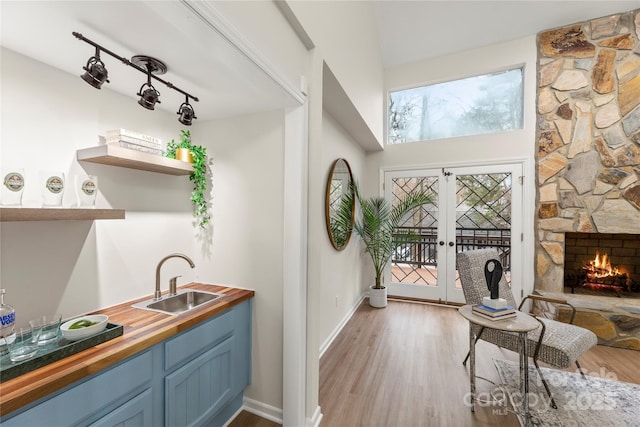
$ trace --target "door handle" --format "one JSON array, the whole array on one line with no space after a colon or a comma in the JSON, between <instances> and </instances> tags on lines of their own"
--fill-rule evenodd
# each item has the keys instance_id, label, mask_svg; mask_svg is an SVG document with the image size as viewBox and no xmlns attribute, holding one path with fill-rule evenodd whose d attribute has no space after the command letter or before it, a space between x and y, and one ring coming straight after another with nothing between
<instances>
[{"instance_id":1,"label":"door handle","mask_svg":"<svg viewBox=\"0 0 640 427\"><path fill-rule=\"evenodd\" d=\"M447 244L451 247L455 246L454 245L454 242L452 241L451 241Z\"/></svg>"},{"instance_id":2,"label":"door handle","mask_svg":"<svg viewBox=\"0 0 640 427\"><path fill-rule=\"evenodd\" d=\"M444 246L445 242L443 241L439 241L439 245L442 246Z\"/></svg>"}]
</instances>

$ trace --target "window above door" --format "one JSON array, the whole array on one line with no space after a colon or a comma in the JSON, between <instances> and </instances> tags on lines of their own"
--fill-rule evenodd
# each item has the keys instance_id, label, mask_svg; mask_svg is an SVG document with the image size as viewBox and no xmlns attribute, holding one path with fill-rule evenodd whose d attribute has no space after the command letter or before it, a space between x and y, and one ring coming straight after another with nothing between
<instances>
[{"instance_id":1,"label":"window above door","mask_svg":"<svg viewBox=\"0 0 640 427\"><path fill-rule=\"evenodd\" d=\"M503 132L523 128L523 68L515 68L510 70L444 82L408 89L390 92L388 99L388 120L387 143L392 144L464 136Z\"/></svg>"}]
</instances>

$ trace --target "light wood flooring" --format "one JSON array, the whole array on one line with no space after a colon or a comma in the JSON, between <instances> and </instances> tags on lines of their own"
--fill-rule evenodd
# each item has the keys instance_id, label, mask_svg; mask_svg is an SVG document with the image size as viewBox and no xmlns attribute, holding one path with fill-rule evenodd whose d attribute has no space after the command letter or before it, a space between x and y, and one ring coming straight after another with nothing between
<instances>
[{"instance_id":1,"label":"light wood flooring","mask_svg":"<svg viewBox=\"0 0 640 427\"><path fill-rule=\"evenodd\" d=\"M478 404L473 414L464 403L469 391L468 368L461 364L468 349L468 324L457 312L457 308L409 302L390 301L386 309L372 309L366 299L320 360L320 387L319 398L323 416L321 427L384 426L404 427L449 426L520 426L515 416L496 406ZM620 381L640 383L640 352L601 346L597 346L580 359L582 365L590 374L601 376L615 374ZM498 375L492 359L517 360L517 354L480 341L477 346L477 375L498 382ZM278 425L267 420L248 418L240 424L239 416L230 426L272 427ZM492 385L478 379L478 392L489 391Z\"/></svg>"}]
</instances>

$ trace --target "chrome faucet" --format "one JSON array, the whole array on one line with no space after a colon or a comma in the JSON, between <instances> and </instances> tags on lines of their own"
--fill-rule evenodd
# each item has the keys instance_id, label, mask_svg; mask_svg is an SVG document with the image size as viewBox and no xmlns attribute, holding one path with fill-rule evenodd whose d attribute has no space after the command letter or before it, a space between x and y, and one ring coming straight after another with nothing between
<instances>
[{"instance_id":1,"label":"chrome faucet","mask_svg":"<svg viewBox=\"0 0 640 427\"><path fill-rule=\"evenodd\" d=\"M154 300L158 300L161 299L160 280L160 273L161 267L165 261L171 258L181 258L187 261L192 269L196 266L191 259L187 256L183 254L177 253L173 253L161 259L157 266L156 271L156 280L155 289ZM170 284L169 295L176 295L176 278L172 278Z\"/></svg>"}]
</instances>

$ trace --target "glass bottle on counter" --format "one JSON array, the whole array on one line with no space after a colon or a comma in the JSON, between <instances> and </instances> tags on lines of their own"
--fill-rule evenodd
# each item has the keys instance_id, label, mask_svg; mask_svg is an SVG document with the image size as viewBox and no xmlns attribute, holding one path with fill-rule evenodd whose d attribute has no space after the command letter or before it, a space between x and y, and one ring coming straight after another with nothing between
<instances>
[{"instance_id":1,"label":"glass bottle on counter","mask_svg":"<svg viewBox=\"0 0 640 427\"><path fill-rule=\"evenodd\" d=\"M15 309L10 305L5 303L4 299L5 295L5 289L0 289L0 356L8 353L7 342L11 343L15 337L14 333L15 323Z\"/></svg>"}]
</instances>

